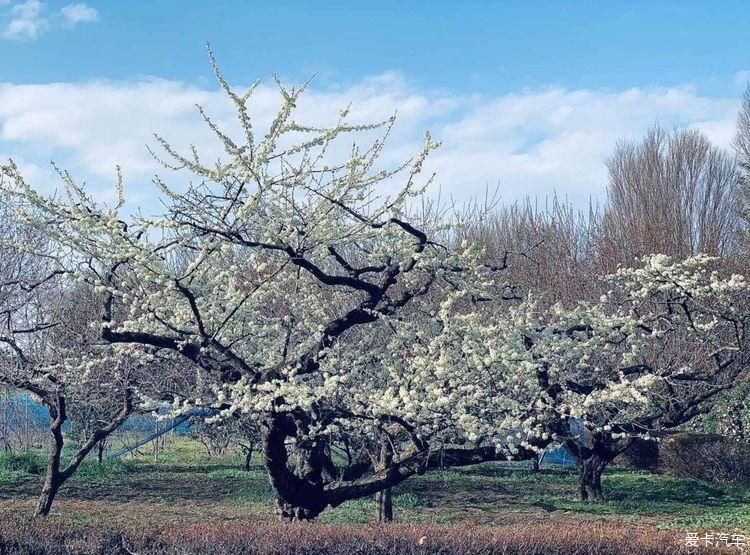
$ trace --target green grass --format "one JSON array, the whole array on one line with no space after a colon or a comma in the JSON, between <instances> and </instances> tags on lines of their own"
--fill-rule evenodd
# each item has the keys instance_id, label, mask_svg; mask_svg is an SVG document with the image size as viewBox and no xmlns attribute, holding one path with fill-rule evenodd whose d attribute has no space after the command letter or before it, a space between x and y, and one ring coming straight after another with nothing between
<instances>
[{"instance_id":1,"label":"green grass","mask_svg":"<svg viewBox=\"0 0 750 555\"><path fill-rule=\"evenodd\" d=\"M395 517L400 522L480 523L497 524L537 521L601 521L685 530L750 531L750 487L720 486L698 481L616 469L606 472L603 481L607 502L599 504L581 504L576 499L577 486L575 474L564 470L547 470L537 473L500 464L487 464L466 468L432 472L411 479L394 489ZM178 438L158 458L145 454L124 460L108 460L100 465L94 460L84 462L80 470L61 491L54 510L71 514L75 520L92 521L103 511L115 516L137 513L154 522L225 519L273 519L273 496L264 471L256 457L250 471L243 470L241 458L232 454L210 459L196 442ZM5 468L0 458L0 514L28 506L38 492L42 476ZM372 523L375 505L370 498L352 501L323 514L320 521L338 523Z\"/></svg>"},{"instance_id":2,"label":"green grass","mask_svg":"<svg viewBox=\"0 0 750 555\"><path fill-rule=\"evenodd\" d=\"M25 474L39 474L45 471L46 462L43 457L38 453L32 451L21 453L0 453L0 469L9 473L18 472Z\"/></svg>"}]
</instances>

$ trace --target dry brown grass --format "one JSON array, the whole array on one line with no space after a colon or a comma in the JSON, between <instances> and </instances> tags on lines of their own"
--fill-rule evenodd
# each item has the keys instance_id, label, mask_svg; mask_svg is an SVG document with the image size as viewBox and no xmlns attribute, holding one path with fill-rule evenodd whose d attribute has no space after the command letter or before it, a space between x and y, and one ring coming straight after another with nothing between
<instances>
[{"instance_id":1,"label":"dry brown grass","mask_svg":"<svg viewBox=\"0 0 750 555\"><path fill-rule=\"evenodd\" d=\"M247 553L270 554L424 554L428 553L457 554L513 553L520 554L625 554L697 553L684 548L684 537L675 532L659 531L652 528L595 523L579 524L536 524L503 526L447 525L350 525L225 522L155 526L142 523L127 525L112 524L102 525L85 524L62 517L53 517L46 520L20 519L7 519L0 526L0 553L50 554L75 553L108 554L116 553L163 554L204 553L214 555Z\"/></svg>"}]
</instances>

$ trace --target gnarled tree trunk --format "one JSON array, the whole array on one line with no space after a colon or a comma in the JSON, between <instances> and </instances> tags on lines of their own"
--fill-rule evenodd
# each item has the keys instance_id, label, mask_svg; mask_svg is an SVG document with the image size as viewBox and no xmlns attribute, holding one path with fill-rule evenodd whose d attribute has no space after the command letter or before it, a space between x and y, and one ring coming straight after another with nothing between
<instances>
[{"instance_id":1,"label":"gnarled tree trunk","mask_svg":"<svg viewBox=\"0 0 750 555\"><path fill-rule=\"evenodd\" d=\"M316 518L328 507L336 507L349 500L367 497L394 487L415 474L421 474L432 468L441 468L447 466L463 466L508 458L502 453L498 453L494 446L430 450L429 445L414 436L398 455L391 454L381 469L374 469L371 473L358 472L353 476L335 474L326 442L308 442L304 438L304 416L285 413L271 413L266 415L261 426L261 444L264 461L270 484L275 494L279 519L290 521L311 520ZM289 438L297 441L297 468L290 468L288 446ZM526 460L537 455L532 450L520 449L514 456L514 460ZM391 502L386 492L383 502L383 517L392 518L392 508L388 508Z\"/></svg>"},{"instance_id":2,"label":"gnarled tree trunk","mask_svg":"<svg viewBox=\"0 0 750 555\"><path fill-rule=\"evenodd\" d=\"M261 427L261 440L264 462L270 482L276 496L277 513L280 519L286 521L294 521L311 520L317 517L327 505L322 486L322 466L315 456L320 455L318 446L309 446L298 449L296 470L292 471L289 467L289 456L286 444L287 438L295 438L297 434L297 425L290 414L270 414L265 418Z\"/></svg>"},{"instance_id":3,"label":"gnarled tree trunk","mask_svg":"<svg viewBox=\"0 0 750 555\"><path fill-rule=\"evenodd\" d=\"M587 432L584 437L568 440L565 446L575 459L579 477L579 501L598 503L605 501L605 497L601 481L603 472L609 463L631 444L632 439L614 439L609 435L596 432Z\"/></svg>"},{"instance_id":4,"label":"gnarled tree trunk","mask_svg":"<svg viewBox=\"0 0 750 555\"><path fill-rule=\"evenodd\" d=\"M595 503L602 502L605 500L602 488L601 477L608 461L595 454L591 454L588 458L577 460L577 464L579 473L579 497L581 501L590 501Z\"/></svg>"}]
</instances>

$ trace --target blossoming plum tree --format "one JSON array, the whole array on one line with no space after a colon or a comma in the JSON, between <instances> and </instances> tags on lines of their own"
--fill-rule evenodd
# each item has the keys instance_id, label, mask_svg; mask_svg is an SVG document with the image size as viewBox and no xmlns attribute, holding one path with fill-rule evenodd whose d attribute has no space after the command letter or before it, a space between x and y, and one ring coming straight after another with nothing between
<instances>
[{"instance_id":1,"label":"blossoming plum tree","mask_svg":"<svg viewBox=\"0 0 750 555\"><path fill-rule=\"evenodd\" d=\"M724 277L711 267L713 259L700 255L677 262L662 254L645 257L637 268L623 268L606 278L610 288L598 302L565 307L559 304L543 310L530 298L514 309L509 335L522 334L522 340L506 342L510 352L507 364L528 364L529 376L535 375L542 392L540 405L551 418L547 425L575 456L580 471L580 495L582 500L602 501L601 474L608 463L629 446L634 438L658 438L713 408L722 393L734 387L747 373L748 360L749 288L743 276Z\"/></svg>"},{"instance_id":2,"label":"blossoming plum tree","mask_svg":"<svg viewBox=\"0 0 750 555\"><path fill-rule=\"evenodd\" d=\"M324 127L301 124L293 117L304 88L278 87L282 105L262 138L256 135L249 113L253 88L238 94L213 66L219 83L238 112L239 138L232 138L199 107L199 111L223 149L222 159L204 162L194 147L185 156L159 136L165 167L193 179L187 187L173 187L156 178L168 209L160 216L120 216L124 201L120 178L116 185L119 201L114 207L99 203L66 172L60 172L66 195L46 198L28 184L12 161L3 168L7 190L25 223L36 228L52 245L47 253L70 276L89 285L104 298L100 331L107 342L176 352L201 370L194 396L175 400L175 408L197 404L221 408L223 418L239 412L261 415L263 459L283 518L315 518L326 507L386 489L437 463L434 449L421 430L428 426L432 437L438 432L438 419L422 422L425 406L412 410L413 394L401 395L394 404L388 379L398 373L380 352L388 341L405 346L403 333L413 333L407 325L397 335L390 326L407 308L439 286L466 295L471 281L491 281L504 264L477 266L472 248L456 251L437 243L435 225L408 217L409 200L419 196L431 178L419 182L425 158L438 145L426 134L424 148L409 162L383 168L377 166L394 118L375 124L348 124L348 108L341 112L335 125ZM362 470L348 479L333 466L329 438L336 429L357 427L364 421L378 438L383 430L409 440L384 457L377 469ZM497 456L496 449L484 447L460 452L441 451L441 460L459 463ZM340 139L353 133L373 142L344 151ZM447 413L445 397L437 396L435 405ZM362 385L360 396L351 392Z\"/></svg>"}]
</instances>

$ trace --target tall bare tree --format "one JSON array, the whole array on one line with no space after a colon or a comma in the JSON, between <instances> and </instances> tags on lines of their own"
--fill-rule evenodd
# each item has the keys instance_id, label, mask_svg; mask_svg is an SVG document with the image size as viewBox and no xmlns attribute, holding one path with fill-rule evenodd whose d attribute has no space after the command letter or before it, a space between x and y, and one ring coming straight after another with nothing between
<instances>
[{"instance_id":1,"label":"tall bare tree","mask_svg":"<svg viewBox=\"0 0 750 555\"><path fill-rule=\"evenodd\" d=\"M741 171L741 180L746 187L750 185L750 86L749 84L742 98L740 110L738 116L737 129L733 144L738 157L738 161Z\"/></svg>"},{"instance_id":2,"label":"tall bare tree","mask_svg":"<svg viewBox=\"0 0 750 555\"><path fill-rule=\"evenodd\" d=\"M649 131L643 140L621 142L606 163L609 170L608 205L604 220L602 251L605 259L615 264L630 264L637 258L654 252L682 258L699 253L722 256L731 254L738 246L740 226L740 191L738 185L738 168L732 155L712 145L702 133L696 130L682 129L669 132L657 126Z\"/></svg>"}]
</instances>

